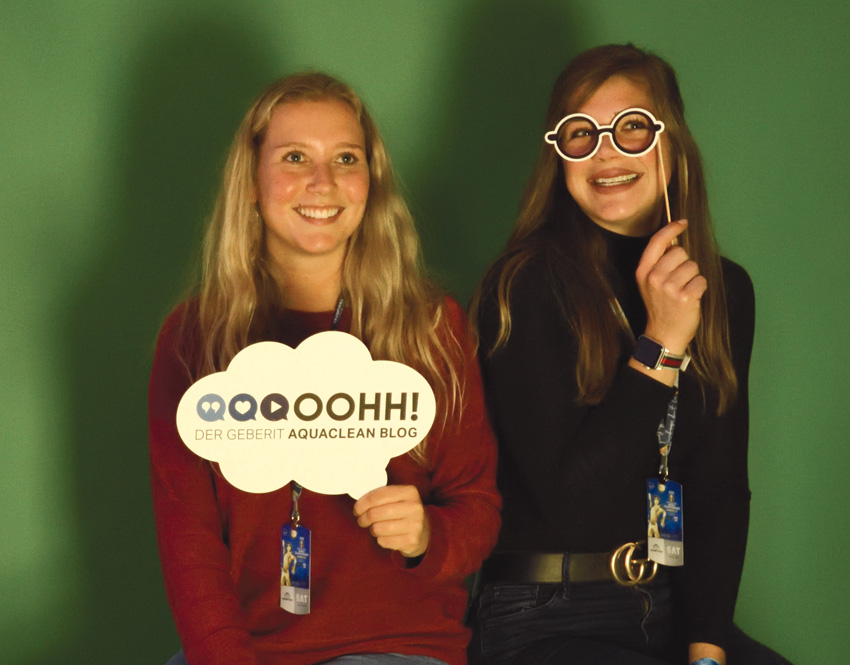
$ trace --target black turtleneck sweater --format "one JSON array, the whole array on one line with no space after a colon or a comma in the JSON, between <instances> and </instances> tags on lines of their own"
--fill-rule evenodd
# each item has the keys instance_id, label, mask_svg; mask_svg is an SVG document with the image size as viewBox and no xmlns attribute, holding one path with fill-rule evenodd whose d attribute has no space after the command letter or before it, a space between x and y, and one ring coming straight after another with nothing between
<instances>
[{"instance_id":1,"label":"black turtleneck sweater","mask_svg":"<svg viewBox=\"0 0 850 665\"><path fill-rule=\"evenodd\" d=\"M502 529L497 551L556 552L607 552L626 542L646 539L646 480L657 473L660 460L656 432L674 390L627 366L628 353L623 354L615 380L603 401L594 407L578 404L576 378L577 340L557 301L549 271L542 258L528 262L516 277L510 297L512 327L508 344L488 358L499 327L498 309L492 289L485 287L479 312L480 356L488 405L500 447L499 487L503 497ZM712 398L704 409L702 391L691 372L680 376L679 406L670 459L670 478L683 484L685 566L673 570L688 640L724 645L731 624L745 552L749 511L747 468L748 415L747 382L754 327L754 295L750 279L741 267L723 258L732 353L739 384L738 400L720 418L714 414ZM599 229L608 248L608 276L636 337L645 331L646 312L633 274L649 238L628 238Z\"/></svg>"}]
</instances>

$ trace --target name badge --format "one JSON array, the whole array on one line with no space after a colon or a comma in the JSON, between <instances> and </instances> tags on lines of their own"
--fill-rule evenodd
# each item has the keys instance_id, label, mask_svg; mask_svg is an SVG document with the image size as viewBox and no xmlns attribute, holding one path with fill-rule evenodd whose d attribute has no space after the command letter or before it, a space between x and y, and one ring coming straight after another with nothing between
<instances>
[{"instance_id":1,"label":"name badge","mask_svg":"<svg viewBox=\"0 0 850 665\"><path fill-rule=\"evenodd\" d=\"M280 608L297 615L310 614L311 545L311 534L309 529L301 525L293 528L292 525L283 525L282 534L280 598Z\"/></svg>"},{"instance_id":2,"label":"name badge","mask_svg":"<svg viewBox=\"0 0 850 665\"><path fill-rule=\"evenodd\" d=\"M681 566L684 562L682 485L669 479L665 482L653 477L647 481L647 494L648 498L647 513L648 558L660 564L670 566Z\"/></svg>"}]
</instances>

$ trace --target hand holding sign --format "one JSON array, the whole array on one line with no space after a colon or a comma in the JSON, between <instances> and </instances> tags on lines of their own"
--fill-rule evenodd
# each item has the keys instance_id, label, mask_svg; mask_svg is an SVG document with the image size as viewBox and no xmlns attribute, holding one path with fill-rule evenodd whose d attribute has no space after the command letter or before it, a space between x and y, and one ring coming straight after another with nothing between
<instances>
[{"instance_id":1,"label":"hand holding sign","mask_svg":"<svg viewBox=\"0 0 850 665\"><path fill-rule=\"evenodd\" d=\"M418 372L402 364L389 361L374 361L362 341L345 333L330 331L311 336L294 349L278 342L263 342L247 347L234 357L227 370L201 378L186 391L177 409L177 429L184 442L196 455L218 463L225 478L235 487L253 493L271 492L294 480L310 490L326 494L348 493L355 498L386 483L386 466L390 458L408 452L424 438L433 423L436 407L432 388Z\"/></svg>"},{"instance_id":2,"label":"hand holding sign","mask_svg":"<svg viewBox=\"0 0 850 665\"><path fill-rule=\"evenodd\" d=\"M430 524L417 488L411 485L393 485L375 489L360 498L354 505L354 513L360 526L369 529L381 547L392 550L398 550L404 557L415 557L425 553L430 537Z\"/></svg>"}]
</instances>

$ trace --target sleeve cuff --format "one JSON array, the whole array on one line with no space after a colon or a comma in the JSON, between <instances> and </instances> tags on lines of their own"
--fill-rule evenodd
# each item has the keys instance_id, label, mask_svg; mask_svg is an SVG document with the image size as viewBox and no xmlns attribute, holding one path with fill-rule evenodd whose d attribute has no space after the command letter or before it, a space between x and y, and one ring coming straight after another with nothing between
<instances>
[{"instance_id":1,"label":"sleeve cuff","mask_svg":"<svg viewBox=\"0 0 850 665\"><path fill-rule=\"evenodd\" d=\"M426 552L419 557L409 558L404 556L397 551L392 551L392 558L395 564L411 573L421 577L435 578L441 575L447 556L448 549L443 521L438 509L430 504L425 506L430 525L430 538ZM413 562L418 559L418 563Z\"/></svg>"}]
</instances>

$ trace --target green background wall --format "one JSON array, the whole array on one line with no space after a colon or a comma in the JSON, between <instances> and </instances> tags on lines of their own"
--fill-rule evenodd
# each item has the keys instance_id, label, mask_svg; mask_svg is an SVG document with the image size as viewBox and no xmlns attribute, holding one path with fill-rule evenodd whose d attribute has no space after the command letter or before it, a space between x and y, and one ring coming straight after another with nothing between
<instances>
[{"instance_id":1,"label":"green background wall","mask_svg":"<svg viewBox=\"0 0 850 665\"><path fill-rule=\"evenodd\" d=\"M543 111L551 83L565 60L586 47L628 39L668 57L679 72L692 126L704 153L719 238L724 252L748 268L757 288L758 322L752 374L752 528L737 617L744 628L799 664L838 663L848 648L850 518L848 514L848 354L848 105L850 93L847 2L630 1L354 2L46 0L29 3L4 2L0 11L0 279L2 374L0 386L0 652L10 665L162 663L179 647L161 585L149 502L146 442L146 382L157 326L184 289L228 141L249 101L272 77L308 66L328 69L350 81L368 101L384 133L422 230L430 264L463 300L507 236L522 188L541 141Z\"/></svg>"}]
</instances>

